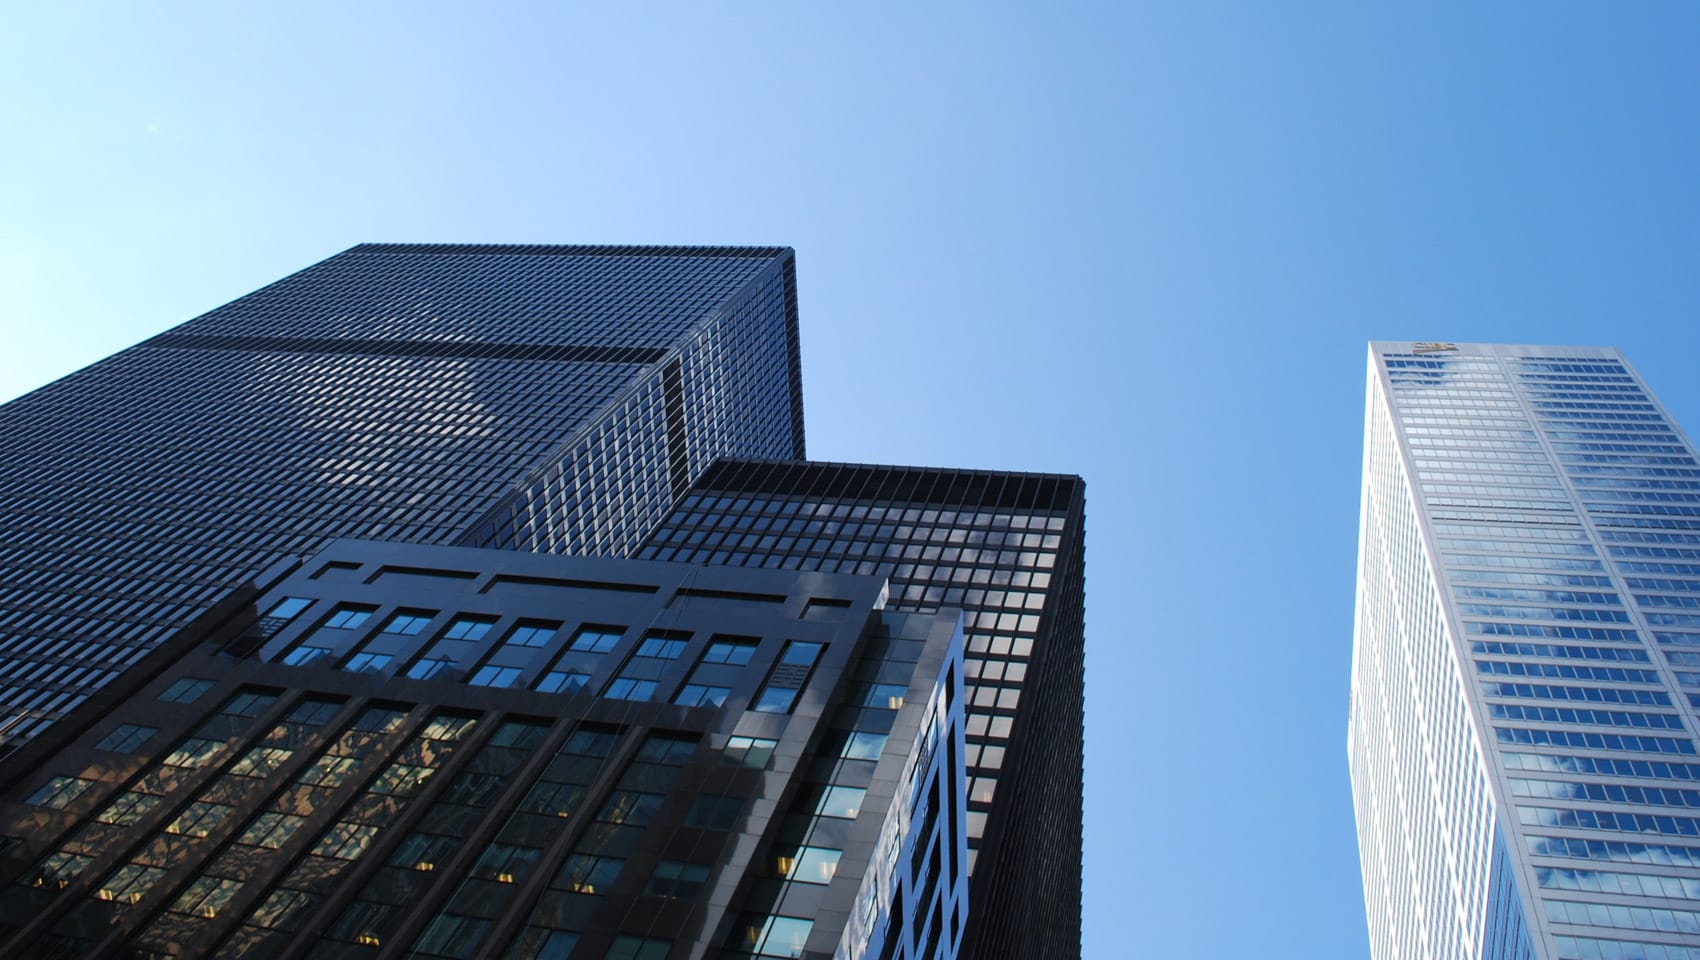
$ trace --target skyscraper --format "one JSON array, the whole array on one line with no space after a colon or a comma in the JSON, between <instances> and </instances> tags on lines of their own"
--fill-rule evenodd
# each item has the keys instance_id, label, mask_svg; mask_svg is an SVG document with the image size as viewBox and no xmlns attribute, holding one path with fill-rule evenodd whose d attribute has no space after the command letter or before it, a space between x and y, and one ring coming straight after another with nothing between
<instances>
[{"instance_id":1,"label":"skyscraper","mask_svg":"<svg viewBox=\"0 0 1700 960\"><path fill-rule=\"evenodd\" d=\"M0 954L9 958L210 957L262 960L504 957L510 960L838 957L947 960L958 955L967 906L961 614L891 611L883 578L342 540L300 563L284 562L168 642L0 767Z\"/></svg>"},{"instance_id":2,"label":"skyscraper","mask_svg":"<svg viewBox=\"0 0 1700 960\"><path fill-rule=\"evenodd\" d=\"M1372 343L1370 356L1348 746L1372 952L1379 958L1467 957L1554 960L1695 960L1700 957L1700 725L1700 469L1694 449L1624 358L1611 349L1430 343Z\"/></svg>"},{"instance_id":3,"label":"skyscraper","mask_svg":"<svg viewBox=\"0 0 1700 960\"><path fill-rule=\"evenodd\" d=\"M33 736L228 591L281 557L310 553L336 536L612 555L629 553L677 495L717 456L798 457L804 452L793 255L785 248L368 245L353 248L0 407L0 723L9 737Z\"/></svg>"},{"instance_id":4,"label":"skyscraper","mask_svg":"<svg viewBox=\"0 0 1700 960\"><path fill-rule=\"evenodd\" d=\"M1078 476L804 463L794 267L785 248L514 247L362 245L0 408L0 509L19 535L0 549L0 706L14 756L0 767L0 943L31 950L254 951L253 956L613 956L1039 957L1079 955L1085 490ZM506 777L534 777L522 750L579 746L587 723L602 754L569 758L596 843L508 832L523 790L462 796L486 753ZM704 790L723 798L717 834L655 848L660 832L706 825L665 817L648 840L626 830L623 792L655 793L681 812ZM409 866L414 840L385 829L404 822L501 860L439 850ZM760 755L762 775L711 773L722 756ZM766 716L774 683L797 694L792 721ZM686 774L635 767L653 746ZM825 644L834 656L795 662L792 642ZM571 871L602 856L633 865L581 877ZM607 583L650 581L625 608ZM333 927L315 947L288 926ZM730 643L749 670L713 660ZM617 556L665 562L620 568ZM516 559L512 551L579 555ZM342 773L317 783L322 761Z\"/></svg>"},{"instance_id":5,"label":"skyscraper","mask_svg":"<svg viewBox=\"0 0 1700 960\"><path fill-rule=\"evenodd\" d=\"M1079 956L1084 659L1084 484L1074 476L841 464L723 461L711 467L654 531L637 555L644 558L776 569L871 574L889 578L893 609L963 610L969 702L967 708L968 841L973 910L964 944L968 955L981 959Z\"/></svg>"}]
</instances>

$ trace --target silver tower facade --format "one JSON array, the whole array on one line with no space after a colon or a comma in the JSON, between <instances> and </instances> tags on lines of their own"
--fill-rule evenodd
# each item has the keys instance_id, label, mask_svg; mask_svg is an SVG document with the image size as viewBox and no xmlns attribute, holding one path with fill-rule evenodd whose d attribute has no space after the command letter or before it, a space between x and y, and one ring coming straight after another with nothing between
<instances>
[{"instance_id":1,"label":"silver tower facade","mask_svg":"<svg viewBox=\"0 0 1700 960\"><path fill-rule=\"evenodd\" d=\"M1348 748L1372 950L1375 958L1522 958L1551 960L1700 960L1700 718L1700 464L1692 446L1618 351L1596 348L1377 342L1370 349Z\"/></svg>"}]
</instances>

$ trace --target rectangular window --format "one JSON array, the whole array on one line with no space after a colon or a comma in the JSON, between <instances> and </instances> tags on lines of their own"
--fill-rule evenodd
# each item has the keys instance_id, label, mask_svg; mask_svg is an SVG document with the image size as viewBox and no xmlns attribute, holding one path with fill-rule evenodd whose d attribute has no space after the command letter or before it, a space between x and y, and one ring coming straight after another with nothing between
<instances>
[{"instance_id":1,"label":"rectangular window","mask_svg":"<svg viewBox=\"0 0 1700 960\"><path fill-rule=\"evenodd\" d=\"M152 735L158 731L156 727L133 724L122 724L95 744L95 749L120 753L130 753L147 741Z\"/></svg>"},{"instance_id":2,"label":"rectangular window","mask_svg":"<svg viewBox=\"0 0 1700 960\"><path fill-rule=\"evenodd\" d=\"M494 618L471 616L464 616L453 620L440 639L467 641L476 641L482 639L497 622Z\"/></svg>"},{"instance_id":3,"label":"rectangular window","mask_svg":"<svg viewBox=\"0 0 1700 960\"><path fill-rule=\"evenodd\" d=\"M605 857L581 853L576 853L568 857L551 886L576 893L595 895L606 894L625 863L624 858Z\"/></svg>"},{"instance_id":4,"label":"rectangular window","mask_svg":"<svg viewBox=\"0 0 1700 960\"><path fill-rule=\"evenodd\" d=\"M812 884L829 884L835 876L842 851L829 848L806 846L798 846L783 851L775 858L775 873L787 880Z\"/></svg>"},{"instance_id":5,"label":"rectangular window","mask_svg":"<svg viewBox=\"0 0 1700 960\"><path fill-rule=\"evenodd\" d=\"M632 701L646 701L652 696L658 685L656 681L624 677L619 677L612 680L604 693L605 698Z\"/></svg>"},{"instance_id":6,"label":"rectangular window","mask_svg":"<svg viewBox=\"0 0 1700 960\"><path fill-rule=\"evenodd\" d=\"M78 797L95 784L93 780L62 776L56 776L24 800L24 804L52 809L62 809L68 806Z\"/></svg>"},{"instance_id":7,"label":"rectangular window","mask_svg":"<svg viewBox=\"0 0 1700 960\"><path fill-rule=\"evenodd\" d=\"M468 681L469 685L492 687L510 687L515 685L521 673L521 669L517 667L508 667L493 665L487 665L478 669Z\"/></svg>"},{"instance_id":8,"label":"rectangular window","mask_svg":"<svg viewBox=\"0 0 1700 960\"><path fill-rule=\"evenodd\" d=\"M577 632L570 643L570 650L577 652L606 653L614 649L623 635L625 627L615 627L586 625Z\"/></svg>"},{"instance_id":9,"label":"rectangular window","mask_svg":"<svg viewBox=\"0 0 1700 960\"><path fill-rule=\"evenodd\" d=\"M663 795L629 790L615 790L595 817L597 822L628 826L648 826L661 806L664 799Z\"/></svg>"},{"instance_id":10,"label":"rectangular window","mask_svg":"<svg viewBox=\"0 0 1700 960\"><path fill-rule=\"evenodd\" d=\"M446 659L434 658L425 658L415 662L407 671L407 677L415 679L429 679L452 676L454 669L454 661Z\"/></svg>"},{"instance_id":11,"label":"rectangular window","mask_svg":"<svg viewBox=\"0 0 1700 960\"><path fill-rule=\"evenodd\" d=\"M731 691L729 687L691 682L684 685L674 699L675 704L686 706L720 707L724 705Z\"/></svg>"},{"instance_id":12,"label":"rectangular window","mask_svg":"<svg viewBox=\"0 0 1700 960\"><path fill-rule=\"evenodd\" d=\"M311 605L312 601L308 598L290 597L284 597L277 603L264 615L265 619L286 623Z\"/></svg>"},{"instance_id":13,"label":"rectangular window","mask_svg":"<svg viewBox=\"0 0 1700 960\"><path fill-rule=\"evenodd\" d=\"M760 769L765 768L777 744L777 740L742 736L731 736L723 752L723 761L730 764Z\"/></svg>"},{"instance_id":14,"label":"rectangular window","mask_svg":"<svg viewBox=\"0 0 1700 960\"><path fill-rule=\"evenodd\" d=\"M512 884L524 881L542 854L541 848L497 842L493 842L485 850L472 869L473 876L503 884Z\"/></svg>"},{"instance_id":15,"label":"rectangular window","mask_svg":"<svg viewBox=\"0 0 1700 960\"><path fill-rule=\"evenodd\" d=\"M408 636L414 636L420 634L435 615L434 611L416 610L402 610L393 614L380 631L385 634Z\"/></svg>"},{"instance_id":16,"label":"rectangular window","mask_svg":"<svg viewBox=\"0 0 1700 960\"><path fill-rule=\"evenodd\" d=\"M161 702L191 703L197 700L215 685L212 680L190 677L184 677L171 684L157 698Z\"/></svg>"},{"instance_id":17,"label":"rectangular window","mask_svg":"<svg viewBox=\"0 0 1700 960\"><path fill-rule=\"evenodd\" d=\"M546 673L537 683L535 689L542 692L559 693L572 693L584 689L588 684L591 675L583 672L570 670L557 670Z\"/></svg>"},{"instance_id":18,"label":"rectangular window","mask_svg":"<svg viewBox=\"0 0 1700 960\"><path fill-rule=\"evenodd\" d=\"M374 612L374 608L350 606L345 605L333 613L321 627L325 628L351 630L359 627L366 623Z\"/></svg>"},{"instance_id":19,"label":"rectangular window","mask_svg":"<svg viewBox=\"0 0 1700 960\"><path fill-rule=\"evenodd\" d=\"M866 794L866 789L833 785L825 788L816 806L815 812L816 816L850 819L856 818Z\"/></svg>"},{"instance_id":20,"label":"rectangular window","mask_svg":"<svg viewBox=\"0 0 1700 960\"><path fill-rule=\"evenodd\" d=\"M689 634L681 634L671 631L651 631L640 643L635 655L639 657L667 660L677 659L687 646Z\"/></svg>"},{"instance_id":21,"label":"rectangular window","mask_svg":"<svg viewBox=\"0 0 1700 960\"><path fill-rule=\"evenodd\" d=\"M165 826L163 831L169 834L199 838L204 838L224 820L235 808L225 804L202 801L196 801L185 808L179 816Z\"/></svg>"},{"instance_id":22,"label":"rectangular window","mask_svg":"<svg viewBox=\"0 0 1700 960\"><path fill-rule=\"evenodd\" d=\"M505 642L509 645L524 647L540 647L546 645L555 635L561 624L539 621L521 621L508 636Z\"/></svg>"},{"instance_id":23,"label":"rectangular window","mask_svg":"<svg viewBox=\"0 0 1700 960\"><path fill-rule=\"evenodd\" d=\"M737 952L760 957L793 958L801 957L814 922L807 919L777 916L746 915L735 929L728 947Z\"/></svg>"},{"instance_id":24,"label":"rectangular window","mask_svg":"<svg viewBox=\"0 0 1700 960\"><path fill-rule=\"evenodd\" d=\"M822 647L820 643L790 640L750 709L760 712L789 713L794 707L799 694L807 682L809 675Z\"/></svg>"},{"instance_id":25,"label":"rectangular window","mask_svg":"<svg viewBox=\"0 0 1700 960\"><path fill-rule=\"evenodd\" d=\"M752 639L717 637L712 641L699 662L719 664L746 665L751 661L758 647L758 642Z\"/></svg>"},{"instance_id":26,"label":"rectangular window","mask_svg":"<svg viewBox=\"0 0 1700 960\"><path fill-rule=\"evenodd\" d=\"M298 666L307 665L325 658L331 654L331 648L319 646L303 645L291 649L284 657L282 662L287 665Z\"/></svg>"},{"instance_id":27,"label":"rectangular window","mask_svg":"<svg viewBox=\"0 0 1700 960\"><path fill-rule=\"evenodd\" d=\"M645 892L652 895L682 899L694 898L708 878L709 869L706 865L664 860L657 864L646 885Z\"/></svg>"},{"instance_id":28,"label":"rectangular window","mask_svg":"<svg viewBox=\"0 0 1700 960\"><path fill-rule=\"evenodd\" d=\"M343 667L345 671L357 673L380 673L393 659L389 654L367 653L359 653L348 660Z\"/></svg>"}]
</instances>

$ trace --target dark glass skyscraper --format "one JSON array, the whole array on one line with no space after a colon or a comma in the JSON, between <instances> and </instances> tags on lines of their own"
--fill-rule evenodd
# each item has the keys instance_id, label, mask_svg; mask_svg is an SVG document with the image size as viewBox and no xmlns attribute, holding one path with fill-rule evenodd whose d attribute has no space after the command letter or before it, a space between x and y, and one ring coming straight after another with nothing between
<instances>
[{"instance_id":1,"label":"dark glass skyscraper","mask_svg":"<svg viewBox=\"0 0 1700 960\"><path fill-rule=\"evenodd\" d=\"M460 543L600 555L627 554L696 475L718 456L797 457L804 452L793 255L785 248L360 245L0 407L0 722L9 736L33 736L222 595L280 557L304 554L342 535L442 545Z\"/></svg>"},{"instance_id":2,"label":"dark glass skyscraper","mask_svg":"<svg viewBox=\"0 0 1700 960\"><path fill-rule=\"evenodd\" d=\"M966 653L968 816L971 912L964 954L973 958L1079 956L1084 637L1084 483L1070 476L834 464L726 461L712 466L649 537L639 557L775 569L870 574L888 578L893 609L962 609Z\"/></svg>"}]
</instances>

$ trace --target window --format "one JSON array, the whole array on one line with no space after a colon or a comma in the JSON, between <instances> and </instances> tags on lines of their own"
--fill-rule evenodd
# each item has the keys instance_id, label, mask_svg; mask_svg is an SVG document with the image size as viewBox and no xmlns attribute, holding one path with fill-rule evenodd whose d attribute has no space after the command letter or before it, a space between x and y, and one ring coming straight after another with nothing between
<instances>
[{"instance_id":1,"label":"window","mask_svg":"<svg viewBox=\"0 0 1700 960\"><path fill-rule=\"evenodd\" d=\"M801 641L789 641L763 688L750 709L761 712L788 713L794 708L796 700L822 647L820 643Z\"/></svg>"},{"instance_id":2,"label":"window","mask_svg":"<svg viewBox=\"0 0 1700 960\"><path fill-rule=\"evenodd\" d=\"M147 741L159 729L154 727L134 724L122 724L95 744L95 749L120 753L130 753Z\"/></svg>"},{"instance_id":3,"label":"window","mask_svg":"<svg viewBox=\"0 0 1700 960\"><path fill-rule=\"evenodd\" d=\"M312 894L281 887L259 905L248 918L245 924L260 928L290 931L297 929L297 921L307 916L320 898Z\"/></svg>"},{"instance_id":4,"label":"window","mask_svg":"<svg viewBox=\"0 0 1700 960\"><path fill-rule=\"evenodd\" d=\"M329 656L332 648L318 646L302 645L291 649L282 660L283 664L298 666L307 665Z\"/></svg>"},{"instance_id":5,"label":"window","mask_svg":"<svg viewBox=\"0 0 1700 960\"><path fill-rule=\"evenodd\" d=\"M485 850L472 869L473 876L483 879L505 884L512 884L524 880L539 859L542 852L541 848L497 842L493 842Z\"/></svg>"},{"instance_id":6,"label":"window","mask_svg":"<svg viewBox=\"0 0 1700 960\"><path fill-rule=\"evenodd\" d=\"M198 917L209 918L215 917L223 909L242 887L242 883L236 880L207 876L203 876L192 882L168 909L172 912Z\"/></svg>"},{"instance_id":7,"label":"window","mask_svg":"<svg viewBox=\"0 0 1700 960\"><path fill-rule=\"evenodd\" d=\"M604 627L587 625L578 631L571 642L570 649L577 652L606 653L614 649L623 635L625 627Z\"/></svg>"},{"instance_id":8,"label":"window","mask_svg":"<svg viewBox=\"0 0 1700 960\"><path fill-rule=\"evenodd\" d=\"M358 761L352 758L330 756L320 756L312 765L302 771L295 779L299 783L330 788L334 788L347 781L358 768Z\"/></svg>"},{"instance_id":9,"label":"window","mask_svg":"<svg viewBox=\"0 0 1700 960\"><path fill-rule=\"evenodd\" d=\"M885 734L860 731L848 732L839 752L840 756L847 759L868 760L878 760L883 752L887 738Z\"/></svg>"},{"instance_id":10,"label":"window","mask_svg":"<svg viewBox=\"0 0 1700 960\"><path fill-rule=\"evenodd\" d=\"M426 658L417 661L409 668L406 675L410 678L417 679L430 679L452 674L454 667L454 661L440 658Z\"/></svg>"},{"instance_id":11,"label":"window","mask_svg":"<svg viewBox=\"0 0 1700 960\"><path fill-rule=\"evenodd\" d=\"M657 733L647 737L640 747L635 759L639 761L677 766L685 764L695 752L698 742L695 736L681 736Z\"/></svg>"},{"instance_id":12,"label":"window","mask_svg":"<svg viewBox=\"0 0 1700 960\"><path fill-rule=\"evenodd\" d=\"M434 716L420 729L419 737L426 739L448 741L457 741L464 738L477 721L472 717L439 714Z\"/></svg>"},{"instance_id":13,"label":"window","mask_svg":"<svg viewBox=\"0 0 1700 960\"><path fill-rule=\"evenodd\" d=\"M704 794L695 797L687 816L687 825L726 830L735 829L742 811L743 803L742 798Z\"/></svg>"},{"instance_id":14,"label":"window","mask_svg":"<svg viewBox=\"0 0 1700 960\"><path fill-rule=\"evenodd\" d=\"M341 702L312 698L303 700L295 706L285 718L286 722L305 726L318 727L330 721L341 708Z\"/></svg>"},{"instance_id":15,"label":"window","mask_svg":"<svg viewBox=\"0 0 1700 960\"><path fill-rule=\"evenodd\" d=\"M869 684L860 699L861 705L883 709L899 710L903 705L907 689L904 685L875 683Z\"/></svg>"},{"instance_id":16,"label":"window","mask_svg":"<svg viewBox=\"0 0 1700 960\"><path fill-rule=\"evenodd\" d=\"M625 863L623 858L604 857L580 853L575 853L567 858L553 883L555 887L577 893L594 895L607 893Z\"/></svg>"},{"instance_id":17,"label":"window","mask_svg":"<svg viewBox=\"0 0 1700 960\"><path fill-rule=\"evenodd\" d=\"M233 811L234 807L225 804L202 801L196 801L184 809L182 813L163 828L165 833L200 838L206 837L214 829Z\"/></svg>"},{"instance_id":18,"label":"window","mask_svg":"<svg viewBox=\"0 0 1700 960\"><path fill-rule=\"evenodd\" d=\"M546 645L555 635L561 624L538 621L521 621L508 636L505 642L509 645L524 647L540 647Z\"/></svg>"},{"instance_id":19,"label":"window","mask_svg":"<svg viewBox=\"0 0 1700 960\"><path fill-rule=\"evenodd\" d=\"M729 738L723 753L723 761L730 764L758 768L765 768L777 744L777 740L742 736L734 736Z\"/></svg>"},{"instance_id":20,"label":"window","mask_svg":"<svg viewBox=\"0 0 1700 960\"><path fill-rule=\"evenodd\" d=\"M657 682L626 677L618 677L610 683L604 694L606 698L633 701L644 701L649 699L657 687Z\"/></svg>"},{"instance_id":21,"label":"window","mask_svg":"<svg viewBox=\"0 0 1700 960\"><path fill-rule=\"evenodd\" d=\"M157 698L161 702L191 703L197 700L214 685L212 680L190 677L184 677L171 684Z\"/></svg>"},{"instance_id":22,"label":"window","mask_svg":"<svg viewBox=\"0 0 1700 960\"><path fill-rule=\"evenodd\" d=\"M482 639L489 631L497 621L493 618L469 616L455 619L443 634L442 639L452 640L475 641Z\"/></svg>"},{"instance_id":23,"label":"window","mask_svg":"<svg viewBox=\"0 0 1700 960\"><path fill-rule=\"evenodd\" d=\"M333 613L324 623L323 627L335 629L351 630L363 625L371 616L374 609L344 606Z\"/></svg>"},{"instance_id":24,"label":"window","mask_svg":"<svg viewBox=\"0 0 1700 960\"><path fill-rule=\"evenodd\" d=\"M776 874L788 880L813 884L829 884L835 875L842 851L836 849L806 846L798 846L782 852L777 856L774 864Z\"/></svg>"},{"instance_id":25,"label":"window","mask_svg":"<svg viewBox=\"0 0 1700 960\"><path fill-rule=\"evenodd\" d=\"M645 892L652 895L682 899L694 898L708 878L709 868L705 865L663 860L657 864L646 885Z\"/></svg>"},{"instance_id":26,"label":"window","mask_svg":"<svg viewBox=\"0 0 1700 960\"><path fill-rule=\"evenodd\" d=\"M265 619L284 621L292 619L312 604L309 598L285 597L278 602L264 615Z\"/></svg>"},{"instance_id":27,"label":"window","mask_svg":"<svg viewBox=\"0 0 1700 960\"><path fill-rule=\"evenodd\" d=\"M604 960L664 960L671 949L671 941L623 934L616 937Z\"/></svg>"},{"instance_id":28,"label":"window","mask_svg":"<svg viewBox=\"0 0 1700 960\"><path fill-rule=\"evenodd\" d=\"M327 829L310 852L318 856L351 861L359 858L375 839L379 830L378 826L345 820L340 820Z\"/></svg>"},{"instance_id":29,"label":"window","mask_svg":"<svg viewBox=\"0 0 1700 960\"><path fill-rule=\"evenodd\" d=\"M522 930L507 956L511 960L567 960L579 940L579 934L575 932L528 926Z\"/></svg>"},{"instance_id":30,"label":"window","mask_svg":"<svg viewBox=\"0 0 1700 960\"><path fill-rule=\"evenodd\" d=\"M28 805L54 809L63 809L94 784L93 780L61 776L55 776L44 785L23 801Z\"/></svg>"},{"instance_id":31,"label":"window","mask_svg":"<svg viewBox=\"0 0 1700 960\"><path fill-rule=\"evenodd\" d=\"M93 862L93 857L63 852L58 852L48 856L19 881L25 885L40 888L62 889L78 876Z\"/></svg>"},{"instance_id":32,"label":"window","mask_svg":"<svg viewBox=\"0 0 1700 960\"><path fill-rule=\"evenodd\" d=\"M538 682L535 689L542 692L559 693L573 693L587 687L590 677L587 673L571 670L547 672Z\"/></svg>"},{"instance_id":33,"label":"window","mask_svg":"<svg viewBox=\"0 0 1700 960\"><path fill-rule=\"evenodd\" d=\"M722 707L732 691L727 687L692 682L684 685L674 699L675 704L687 706Z\"/></svg>"},{"instance_id":34,"label":"window","mask_svg":"<svg viewBox=\"0 0 1700 960\"><path fill-rule=\"evenodd\" d=\"M628 826L648 826L663 803L663 795L627 790L616 790L605 803L595 819L599 822Z\"/></svg>"},{"instance_id":35,"label":"window","mask_svg":"<svg viewBox=\"0 0 1700 960\"><path fill-rule=\"evenodd\" d=\"M817 816L852 819L857 816L866 793L865 789L833 785L825 788L817 805L815 812Z\"/></svg>"},{"instance_id":36,"label":"window","mask_svg":"<svg viewBox=\"0 0 1700 960\"><path fill-rule=\"evenodd\" d=\"M385 634L412 636L419 634L429 624L435 612L419 610L403 610L396 613L386 622L381 632Z\"/></svg>"},{"instance_id":37,"label":"window","mask_svg":"<svg viewBox=\"0 0 1700 960\"><path fill-rule=\"evenodd\" d=\"M127 863L113 872L93 893L94 899L132 904L141 900L158 880L167 872L163 869L134 863Z\"/></svg>"},{"instance_id":38,"label":"window","mask_svg":"<svg viewBox=\"0 0 1700 960\"><path fill-rule=\"evenodd\" d=\"M460 848L461 841L460 837L419 832L413 832L403 839L389 858L390 865L422 872L431 872Z\"/></svg>"},{"instance_id":39,"label":"window","mask_svg":"<svg viewBox=\"0 0 1700 960\"><path fill-rule=\"evenodd\" d=\"M654 632L644 638L636 651L635 656L667 660L677 659L683 652L688 642L688 634L682 637L671 633Z\"/></svg>"},{"instance_id":40,"label":"window","mask_svg":"<svg viewBox=\"0 0 1700 960\"><path fill-rule=\"evenodd\" d=\"M414 950L418 953L460 960L472 956L486 935L491 925L490 920L444 913L438 915L415 943Z\"/></svg>"},{"instance_id":41,"label":"window","mask_svg":"<svg viewBox=\"0 0 1700 960\"><path fill-rule=\"evenodd\" d=\"M374 653L359 653L351 658L344 664L343 669L349 672L362 673L380 673L393 659L390 655Z\"/></svg>"},{"instance_id":42,"label":"window","mask_svg":"<svg viewBox=\"0 0 1700 960\"><path fill-rule=\"evenodd\" d=\"M235 842L250 846L274 849L281 848L306 821L303 816L267 811L256 815L245 830L237 837Z\"/></svg>"},{"instance_id":43,"label":"window","mask_svg":"<svg viewBox=\"0 0 1700 960\"><path fill-rule=\"evenodd\" d=\"M293 754L292 750L269 747L257 747L250 750L230 768L229 774L240 777L265 778L276 772Z\"/></svg>"},{"instance_id":44,"label":"window","mask_svg":"<svg viewBox=\"0 0 1700 960\"><path fill-rule=\"evenodd\" d=\"M757 642L753 640L722 638L716 637L702 656L700 663L745 665L750 662L758 646Z\"/></svg>"},{"instance_id":45,"label":"window","mask_svg":"<svg viewBox=\"0 0 1700 960\"><path fill-rule=\"evenodd\" d=\"M746 915L735 930L730 947L740 952L762 957L797 958L801 956L813 924L812 920L777 916Z\"/></svg>"},{"instance_id":46,"label":"window","mask_svg":"<svg viewBox=\"0 0 1700 960\"><path fill-rule=\"evenodd\" d=\"M370 793L392 796L411 797L436 772L435 768L401 763L390 763L367 788Z\"/></svg>"},{"instance_id":47,"label":"window","mask_svg":"<svg viewBox=\"0 0 1700 960\"><path fill-rule=\"evenodd\" d=\"M564 818L568 817L576 808L585 791L582 785L545 781L539 781L528 793L519 806L521 810Z\"/></svg>"},{"instance_id":48,"label":"window","mask_svg":"<svg viewBox=\"0 0 1700 960\"><path fill-rule=\"evenodd\" d=\"M162 801L162 796L131 790L120 795L94 816L97 821L110 824L123 825L137 822Z\"/></svg>"},{"instance_id":49,"label":"window","mask_svg":"<svg viewBox=\"0 0 1700 960\"><path fill-rule=\"evenodd\" d=\"M520 675L521 669L517 667L506 667L494 665L487 665L480 668L468 681L469 685L492 687L509 687L514 686Z\"/></svg>"}]
</instances>

